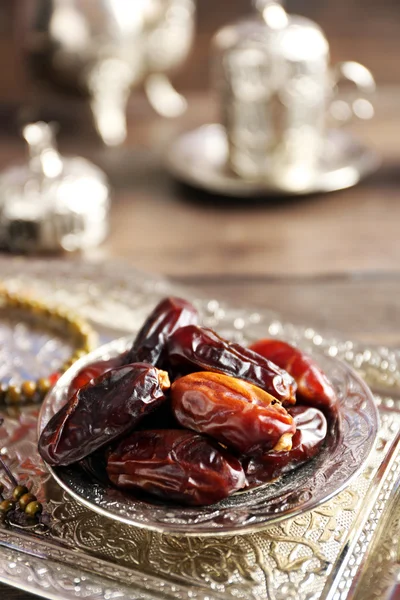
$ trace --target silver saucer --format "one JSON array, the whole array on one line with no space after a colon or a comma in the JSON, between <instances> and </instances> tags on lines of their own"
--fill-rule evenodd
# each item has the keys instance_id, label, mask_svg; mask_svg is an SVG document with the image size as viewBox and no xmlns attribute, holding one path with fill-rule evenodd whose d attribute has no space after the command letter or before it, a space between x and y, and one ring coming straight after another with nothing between
<instances>
[{"instance_id":1,"label":"silver saucer","mask_svg":"<svg viewBox=\"0 0 400 600\"><path fill-rule=\"evenodd\" d=\"M217 124L209 124L183 134L172 143L165 158L167 168L179 181L212 193L236 197L250 197L268 195L299 195L328 192L348 188L355 185L364 177L375 171L380 165L378 154L353 137L347 130L336 129L328 131L325 147L325 153L321 160L319 172L313 183L300 189L282 188L267 181L254 181L241 179L230 170L227 165L228 148L224 128Z\"/></svg>"}]
</instances>

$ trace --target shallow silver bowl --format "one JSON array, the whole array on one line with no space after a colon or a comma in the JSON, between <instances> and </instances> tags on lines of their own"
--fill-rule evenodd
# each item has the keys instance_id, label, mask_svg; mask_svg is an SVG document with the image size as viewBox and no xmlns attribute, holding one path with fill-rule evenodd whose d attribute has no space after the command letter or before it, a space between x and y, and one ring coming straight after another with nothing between
<instances>
[{"instance_id":1,"label":"shallow silver bowl","mask_svg":"<svg viewBox=\"0 0 400 600\"><path fill-rule=\"evenodd\" d=\"M49 471L60 486L80 503L96 512L126 524L170 534L191 536L196 535L227 535L258 530L266 526L303 513L330 499L344 489L361 470L373 447L378 427L378 415L371 392L354 371L342 362L326 356L320 350L315 350L314 357L325 371L335 387L339 399L341 423L340 431L330 438L321 452L315 459L276 481L248 491L240 492L217 504L204 507L188 508L155 500L147 502L130 494L123 493L110 486L94 482L77 466L54 468L48 466ZM131 338L122 338L99 348L76 363L64 374L43 403L39 419L39 434L48 421L66 402L69 384L80 369L94 361L111 357L127 349L132 342Z\"/></svg>"}]
</instances>

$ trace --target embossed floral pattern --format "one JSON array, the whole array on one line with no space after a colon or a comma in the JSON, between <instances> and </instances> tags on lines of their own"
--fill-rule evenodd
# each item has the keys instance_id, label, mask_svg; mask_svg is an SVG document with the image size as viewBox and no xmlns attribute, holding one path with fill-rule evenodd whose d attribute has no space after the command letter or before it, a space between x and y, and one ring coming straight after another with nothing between
<instances>
[{"instance_id":1,"label":"embossed floral pattern","mask_svg":"<svg viewBox=\"0 0 400 600\"><path fill-rule=\"evenodd\" d=\"M398 354L386 349L369 349L346 342L324 338L312 330L281 323L276 315L231 311L214 300L198 303L203 307L207 324L239 340L244 336L255 339L260 324L272 335L294 340L305 348L317 346L329 355L342 357L382 387L382 395L378 397L382 417L378 443L365 470L352 485L335 498L313 510L255 534L222 538L171 538L114 522L91 512L66 496L49 477L36 453L35 414L26 408L21 412L10 409L7 414L7 427L0 439L0 449L21 477L34 485L35 492L47 499L47 509L52 515L51 527L46 535L27 535L0 527L0 577L10 583L27 586L38 593L51 593L63 599L84 598L91 600L148 600L156 594L168 598L216 599L220 596L246 600L319 600L330 572L334 572L338 559L349 565L354 557L346 542L361 507L382 509L394 488L399 461L398 455L389 473L384 463L400 425L397 400L390 391L399 387ZM44 292L55 302L63 302L72 307L83 307L83 312L93 307L96 320L109 326L128 326L133 330L152 304L169 291L168 283L134 273L127 277L116 271L112 274L103 267L77 269L73 274L66 263L60 263L59 278L49 279L47 263L33 263L24 282L34 291ZM390 537L370 555L376 568L365 584L363 600L371 600L390 587L393 573L390 568L397 555L390 543L400 539L398 510L390 521ZM17 284L15 264L0 262L3 278L14 288ZM368 548L368 531L374 527L368 520L360 537L356 556L364 556ZM376 473L380 463L384 468L379 485L386 486L380 501L376 502L372 493L378 481ZM340 600L345 598L352 580L351 569L341 579ZM29 554L21 555L10 546L24 548ZM376 596L369 586L376 586ZM117 315L111 324L110 314Z\"/></svg>"}]
</instances>

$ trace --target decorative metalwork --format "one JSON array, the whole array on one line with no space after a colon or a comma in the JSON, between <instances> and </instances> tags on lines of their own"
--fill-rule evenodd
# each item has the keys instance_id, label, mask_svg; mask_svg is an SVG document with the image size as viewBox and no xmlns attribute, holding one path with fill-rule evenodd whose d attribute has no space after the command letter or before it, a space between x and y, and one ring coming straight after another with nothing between
<instances>
[{"instance_id":1,"label":"decorative metalwork","mask_svg":"<svg viewBox=\"0 0 400 600\"><path fill-rule=\"evenodd\" d=\"M110 204L110 191L108 181L104 172L86 159L79 157L63 157L57 151L52 127L46 123L40 122L24 126L23 135L29 146L30 160L25 164L9 167L0 174L0 247L22 252L75 251L93 247L101 243L108 233L108 216Z\"/></svg>"},{"instance_id":2,"label":"decorative metalwork","mask_svg":"<svg viewBox=\"0 0 400 600\"><path fill-rule=\"evenodd\" d=\"M371 103L363 97L351 105L335 98L336 87L340 80L350 81L357 86L359 95L369 94L376 89L372 74L363 66L354 62L341 63L331 70L329 63L329 43L317 24L303 17L289 14L275 1L254 2L260 13L235 23L229 24L221 29L214 38L215 60L215 85L220 97L221 122L225 129L228 148L227 167L241 178L252 181L267 182L273 187L293 193L309 190L320 174L322 158L327 144L328 111L331 107L331 119L342 122L353 114L370 119L374 112Z\"/></svg>"},{"instance_id":3,"label":"decorative metalwork","mask_svg":"<svg viewBox=\"0 0 400 600\"><path fill-rule=\"evenodd\" d=\"M145 600L149 597L210 599L228 597L239 599L310 600L345 599L355 591L363 600L375 597L368 585L377 585L376 590L388 591L395 580L398 554L389 544L399 539L397 511L389 512L396 504L400 456L397 439L400 423L399 353L385 348L367 348L360 344L325 337L312 329L284 323L273 313L232 310L213 299L203 299L199 296L196 300L204 314L206 323L235 339L254 338L259 331L292 340L307 349L318 348L318 352L343 359L379 390L380 427L374 450L361 474L336 497L310 511L254 533L224 537L184 537L164 535L125 525L96 514L74 501L57 486L39 461L36 451L37 408L7 408L4 412L6 426L0 429L0 446L2 454L21 482L31 485L39 500L44 502L51 518L47 528L20 529L17 525L7 529L0 526L0 580L51 598L87 597L91 600L116 598ZM87 315L97 320L103 340L119 334L123 310L127 328L135 329L151 306L167 293L186 293L164 281L114 266L108 268L74 264L13 261L0 261L0 276L10 288L21 289L21 283L14 272L24 273L24 288L57 303L61 301ZM374 571L365 571L370 560L374 561ZM379 573L383 573L382 582L376 584Z\"/></svg>"}]
</instances>

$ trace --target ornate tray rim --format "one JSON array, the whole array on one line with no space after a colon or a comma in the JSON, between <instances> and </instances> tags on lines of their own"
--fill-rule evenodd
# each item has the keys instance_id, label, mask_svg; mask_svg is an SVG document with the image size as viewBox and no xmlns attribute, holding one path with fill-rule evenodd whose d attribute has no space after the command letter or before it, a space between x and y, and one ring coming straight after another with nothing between
<instances>
[{"instance_id":1,"label":"ornate tray rim","mask_svg":"<svg viewBox=\"0 0 400 600\"><path fill-rule=\"evenodd\" d=\"M196 529L193 525L184 524L176 525L163 525L143 523L139 520L134 520L112 512L85 498L73 490L69 486L50 465L44 463L46 468L60 487L79 503L89 509L101 515L128 525L168 535L190 537L218 537L254 533L261 530L314 509L333 498L345 489L362 471L373 450L379 426L379 414L371 391L367 385L349 365L334 357L323 357L337 364L355 380L365 394L365 399L369 404L369 410L373 413L372 431L367 440L371 446L357 467L350 475L344 478L340 485L329 493L313 499L303 505L297 506L275 516L271 516L264 521L230 528L214 529L210 527ZM101 358L107 358L118 352L124 351L132 342L132 336L127 336L113 341L101 346L75 363L61 378L42 404L38 418L38 437L45 424L47 415L45 413L49 410L51 403L67 389L71 380L82 367ZM186 530L190 525L194 530Z\"/></svg>"}]
</instances>

